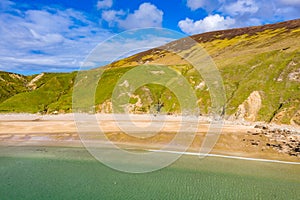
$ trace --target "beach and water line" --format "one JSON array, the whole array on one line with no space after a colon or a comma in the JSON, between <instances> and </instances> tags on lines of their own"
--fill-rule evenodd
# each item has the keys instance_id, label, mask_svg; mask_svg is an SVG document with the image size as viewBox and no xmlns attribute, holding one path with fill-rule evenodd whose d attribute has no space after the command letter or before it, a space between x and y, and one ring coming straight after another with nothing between
<instances>
[{"instance_id":1,"label":"beach and water line","mask_svg":"<svg viewBox=\"0 0 300 200\"><path fill-rule=\"evenodd\" d=\"M298 160L281 159L269 159L270 155L264 158L257 156L252 157L247 154L239 155L228 155L229 151L223 154L213 152L200 159L202 155L197 152L186 152L175 162L169 166L154 172L142 174L131 174L113 170L94 158L79 142L72 124L66 115L61 121L59 117L37 118L33 116L24 119L20 116L5 116L0 121L1 130L0 153L0 177L1 199L275 199L298 199L300 192L300 166ZM160 152L158 148L144 148L143 151L154 151L158 153L177 154L183 152L169 151ZM223 134L229 133L230 126L225 126ZM126 143L125 150L131 151L130 146ZM50 129L55 122L57 131ZM219 146L215 152L220 152L223 147ZM121 160L111 160L122 165ZM140 146L135 143L134 151ZM8 131L14 136L7 136ZM26 122L29 127L24 128ZM64 133L65 136L58 137Z\"/></svg>"}]
</instances>

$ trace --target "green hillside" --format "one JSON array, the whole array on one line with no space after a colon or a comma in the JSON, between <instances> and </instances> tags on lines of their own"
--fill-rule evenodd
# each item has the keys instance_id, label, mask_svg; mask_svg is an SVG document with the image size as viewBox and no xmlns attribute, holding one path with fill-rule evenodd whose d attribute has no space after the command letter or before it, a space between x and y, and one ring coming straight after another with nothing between
<instances>
[{"instance_id":1,"label":"green hillside","mask_svg":"<svg viewBox=\"0 0 300 200\"><path fill-rule=\"evenodd\" d=\"M224 82L227 97L226 112L227 117L233 119L243 119L253 121L261 121L300 125L300 19L271 25L211 32L192 36L211 56L219 69ZM24 112L35 113L72 112L72 87L77 73L62 73L52 74L47 72L31 83L36 76L24 76L8 73L0 72L0 112ZM111 95L119 79L128 71L144 63L155 68L156 63L164 64L182 74L190 83L196 92L201 113L206 115L211 109L211 102L209 90L201 77L189 63L164 49L168 47L176 48L184 43L184 39L169 43L162 48L152 49L113 63L105 67L105 71L96 90L95 111L105 113L111 112ZM131 113L141 113L158 112L157 105L163 104L159 112L171 114L180 113L180 106L176 97L170 90L163 86L155 84L148 84L139 88L132 94L129 102ZM183 50L187 54L192 53L193 48Z\"/></svg>"},{"instance_id":2,"label":"green hillside","mask_svg":"<svg viewBox=\"0 0 300 200\"><path fill-rule=\"evenodd\" d=\"M54 111L67 112L71 112L72 102L72 93L73 81L77 73L47 73L34 83L34 88L28 84L33 77L26 77L18 82L20 87L19 92L14 90L15 94L5 100L0 104L0 108L1 112L17 112L38 113L36 112L45 113L50 113Z\"/></svg>"},{"instance_id":3,"label":"green hillside","mask_svg":"<svg viewBox=\"0 0 300 200\"><path fill-rule=\"evenodd\" d=\"M26 84L28 80L28 77L12 73L2 72L0 72L0 103L9 98L19 93L27 91Z\"/></svg>"}]
</instances>

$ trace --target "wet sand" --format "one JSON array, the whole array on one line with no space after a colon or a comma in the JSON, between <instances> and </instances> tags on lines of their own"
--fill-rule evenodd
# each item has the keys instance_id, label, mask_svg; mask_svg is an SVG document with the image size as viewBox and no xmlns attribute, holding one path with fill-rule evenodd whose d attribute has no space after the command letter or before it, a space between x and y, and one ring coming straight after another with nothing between
<instances>
[{"instance_id":1,"label":"wet sand","mask_svg":"<svg viewBox=\"0 0 300 200\"><path fill-rule=\"evenodd\" d=\"M199 152L210 126L210 118L201 117L198 122L198 118L192 117L183 119L183 125L181 125L181 116L157 116L133 115L128 118L124 115L115 116L111 115L96 115L99 128L105 133L105 137L121 148L126 149L150 149L159 150L174 139L178 131L182 131L182 127L184 128L193 126L197 128L193 141L188 150L190 152ZM58 115L44 115L12 114L0 115L0 146L42 146L75 147L83 147L74 118L74 114ZM271 139L263 135L251 134L259 131L254 124L243 122L225 122L216 143L209 154L274 160L294 162L300 162L299 156L293 156L280 152L268 145ZM97 142L104 145L107 142L104 137L103 140ZM90 140L100 139L91 135ZM297 131L297 127L288 127ZM174 146L173 150L176 151L178 147Z\"/></svg>"}]
</instances>

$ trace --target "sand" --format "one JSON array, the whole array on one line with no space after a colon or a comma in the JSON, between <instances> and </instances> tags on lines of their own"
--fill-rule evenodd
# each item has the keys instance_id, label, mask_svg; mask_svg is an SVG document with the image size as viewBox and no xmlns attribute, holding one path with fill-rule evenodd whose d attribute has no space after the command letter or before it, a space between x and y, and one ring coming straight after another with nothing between
<instances>
[{"instance_id":1,"label":"sand","mask_svg":"<svg viewBox=\"0 0 300 200\"><path fill-rule=\"evenodd\" d=\"M176 135L180 131L185 131L189 134L195 134L187 130L196 127L196 131L193 141L188 150L190 152L199 152L210 125L210 118L206 117L197 118L195 117L186 117L183 119L179 116L162 116L134 115L127 116L125 115L112 115L108 114L88 115L61 114L57 115L12 114L2 114L0 117L0 146L60 146L83 147L75 120L79 118L84 119L97 118L98 127L103 131L108 139L121 148L130 149L130 148L143 149L152 149L156 150L160 149L170 142ZM266 145L271 139L261 135L248 134L257 130L254 126L258 123L224 121L220 134L216 143L210 151L210 155L220 155L238 157L243 157L294 162L300 162L300 158L296 156L292 156L285 153L279 152L275 149ZM284 126L295 131L299 129L297 127ZM104 144L108 141L102 140L97 142ZM258 144L253 145L253 141L258 141ZM95 140L94 134L90 139ZM88 133L90 127L87 125ZM176 144L173 150L176 151Z\"/></svg>"}]
</instances>

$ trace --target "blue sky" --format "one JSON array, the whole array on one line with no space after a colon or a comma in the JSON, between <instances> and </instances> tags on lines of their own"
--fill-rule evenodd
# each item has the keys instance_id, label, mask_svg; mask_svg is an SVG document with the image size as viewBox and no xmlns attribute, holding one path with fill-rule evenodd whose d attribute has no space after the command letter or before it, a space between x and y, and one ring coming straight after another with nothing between
<instances>
[{"instance_id":1,"label":"blue sky","mask_svg":"<svg viewBox=\"0 0 300 200\"><path fill-rule=\"evenodd\" d=\"M116 34L135 28L157 27L171 29L189 35L223 29L265 24L300 18L300 0L71 0L0 0L0 71L7 71L28 74L44 72L60 72L77 70L82 63L84 59L95 46ZM141 46L157 46L178 38L160 36L153 34L148 37L142 37L127 41L138 43ZM118 51L120 46L125 45L123 40L107 49L107 53Z\"/></svg>"}]
</instances>

